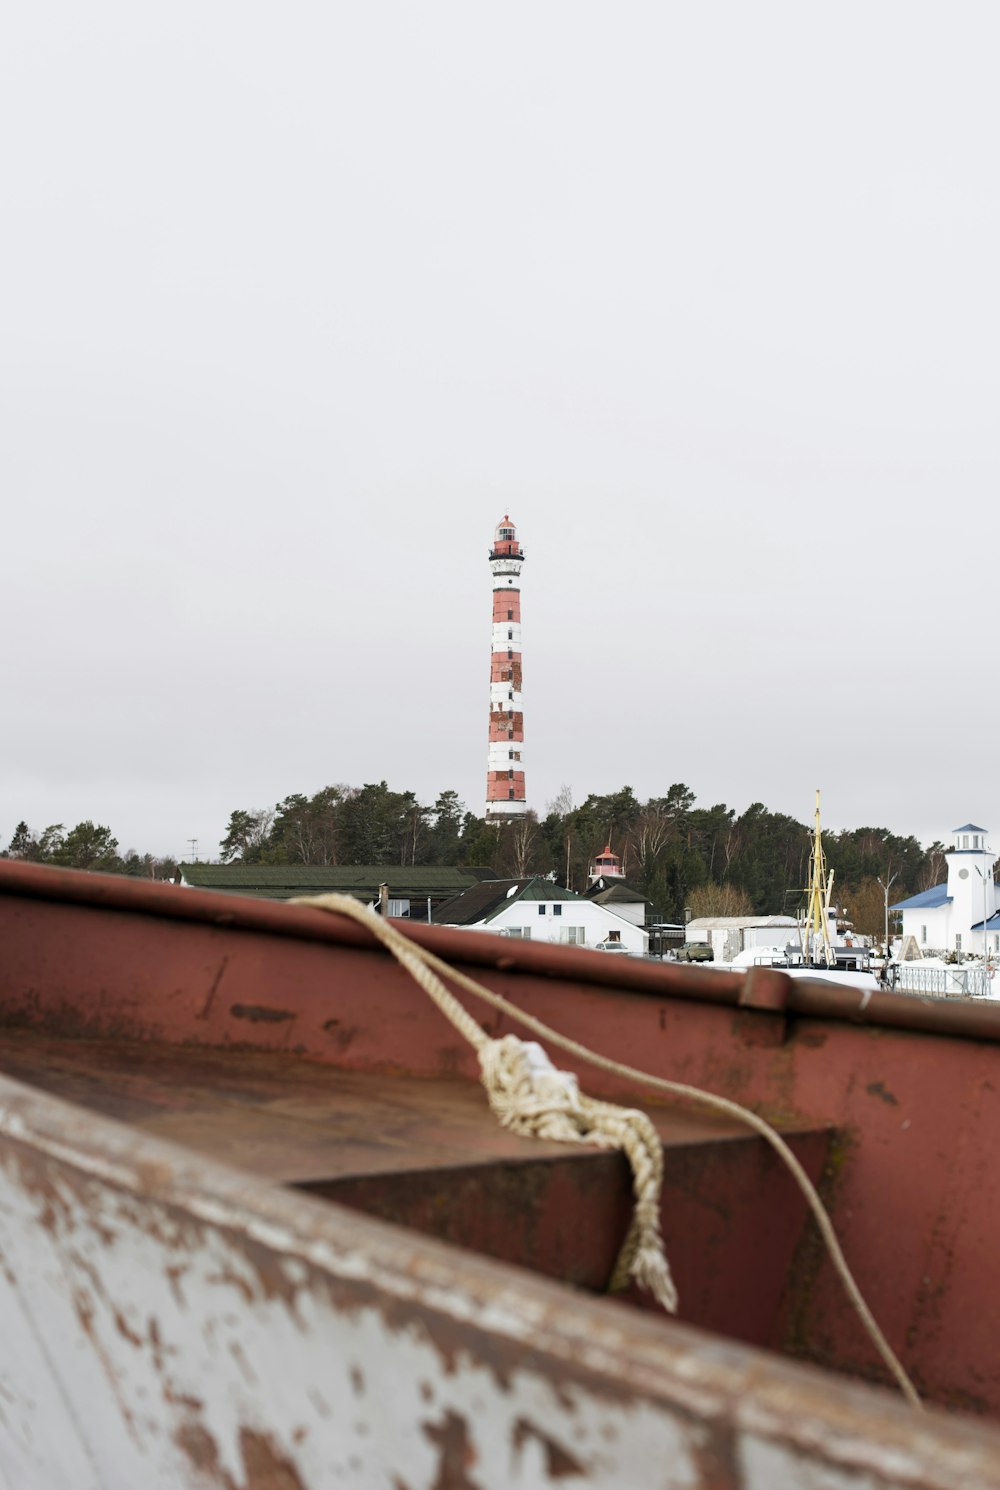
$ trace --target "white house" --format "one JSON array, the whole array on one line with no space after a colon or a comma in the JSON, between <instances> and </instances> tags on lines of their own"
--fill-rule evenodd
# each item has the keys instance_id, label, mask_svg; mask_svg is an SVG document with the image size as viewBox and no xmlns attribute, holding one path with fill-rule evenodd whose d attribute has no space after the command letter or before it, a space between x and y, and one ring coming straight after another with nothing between
<instances>
[{"instance_id":1,"label":"white house","mask_svg":"<svg viewBox=\"0 0 1000 1490\"><path fill-rule=\"evenodd\" d=\"M1000 918L994 869L998 856L986 844L987 829L968 823L954 830L954 844L946 854L947 878L945 882L896 904L891 909L901 913L903 944L912 936L925 955L940 955L955 952L982 955L985 949L990 955L1000 952Z\"/></svg>"},{"instance_id":2,"label":"white house","mask_svg":"<svg viewBox=\"0 0 1000 1490\"><path fill-rule=\"evenodd\" d=\"M537 941L592 947L642 956L648 951L648 932L607 908L541 877L526 879L485 881L455 896L436 909L433 922Z\"/></svg>"}]
</instances>

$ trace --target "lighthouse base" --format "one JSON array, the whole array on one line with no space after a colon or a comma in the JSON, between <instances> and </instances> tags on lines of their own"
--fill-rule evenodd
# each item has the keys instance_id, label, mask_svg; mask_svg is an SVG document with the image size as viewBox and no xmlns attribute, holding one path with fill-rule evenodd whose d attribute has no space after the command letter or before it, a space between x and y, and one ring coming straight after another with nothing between
<instances>
[{"instance_id":1,"label":"lighthouse base","mask_svg":"<svg viewBox=\"0 0 1000 1490\"><path fill-rule=\"evenodd\" d=\"M528 811L527 804L524 800L509 800L507 801L492 801L487 804L485 818L487 822L496 821L496 822L524 817Z\"/></svg>"}]
</instances>

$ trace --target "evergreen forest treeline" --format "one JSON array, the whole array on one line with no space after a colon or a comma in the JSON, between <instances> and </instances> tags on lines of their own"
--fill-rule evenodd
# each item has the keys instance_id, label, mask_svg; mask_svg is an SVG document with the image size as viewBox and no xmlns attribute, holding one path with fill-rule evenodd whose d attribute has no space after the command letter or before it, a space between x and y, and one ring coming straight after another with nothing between
<instances>
[{"instance_id":1,"label":"evergreen forest treeline","mask_svg":"<svg viewBox=\"0 0 1000 1490\"><path fill-rule=\"evenodd\" d=\"M466 810L455 791L443 791L432 806L423 806L411 791L396 792L384 781L356 787L331 785L311 796L295 792L270 809L235 809L218 850L222 862L275 864L483 865L502 877L553 874L560 883L582 891L592 859L608 842L621 857L628 880L651 900L656 919L679 922L685 914L795 913L808 877L810 830L795 819L754 803L741 814L723 804L701 808L685 784L673 784L664 796L640 801L629 786L607 795L592 794L578 807L565 787L542 818L531 812L516 822L494 825ZM914 837L901 837L883 828L865 827L823 834L828 865L835 873L834 900L845 908L859 931L881 933L886 899L879 881L893 879L890 903L942 881L945 846L936 841L925 851ZM130 851L121 856L110 829L87 821L68 831L56 824L38 835L21 822L3 855L72 867L162 878L174 873L174 862Z\"/></svg>"},{"instance_id":2,"label":"evergreen forest treeline","mask_svg":"<svg viewBox=\"0 0 1000 1490\"><path fill-rule=\"evenodd\" d=\"M23 821L18 824L7 848L0 853L0 859L17 859L85 870L121 874L136 877L163 879L173 877L177 868L177 861L130 849L122 854L110 828L86 819L68 831L63 824L53 824L38 834Z\"/></svg>"}]
</instances>

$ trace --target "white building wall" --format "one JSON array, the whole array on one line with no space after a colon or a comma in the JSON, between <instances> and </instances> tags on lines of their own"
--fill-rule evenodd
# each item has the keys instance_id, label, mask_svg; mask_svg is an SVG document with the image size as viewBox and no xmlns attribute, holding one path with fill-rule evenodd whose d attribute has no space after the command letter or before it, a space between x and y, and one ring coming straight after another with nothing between
<instances>
[{"instance_id":1,"label":"white building wall","mask_svg":"<svg viewBox=\"0 0 1000 1490\"><path fill-rule=\"evenodd\" d=\"M645 923L646 905L642 902L637 902L633 904L618 902L613 906L613 913L634 925L642 927Z\"/></svg>"},{"instance_id":2,"label":"white building wall","mask_svg":"<svg viewBox=\"0 0 1000 1490\"><path fill-rule=\"evenodd\" d=\"M784 947L788 945L798 946L800 938L798 925L791 918L788 925L776 924L748 927L743 930L743 945L742 950L759 946L771 946L778 945Z\"/></svg>"},{"instance_id":3,"label":"white building wall","mask_svg":"<svg viewBox=\"0 0 1000 1490\"><path fill-rule=\"evenodd\" d=\"M923 952L946 952L954 949L954 938L952 908L949 904L940 907L905 910L901 913L903 940L912 935ZM960 929L968 933L969 924L967 920ZM963 937L963 951L971 950Z\"/></svg>"},{"instance_id":4,"label":"white building wall","mask_svg":"<svg viewBox=\"0 0 1000 1490\"><path fill-rule=\"evenodd\" d=\"M962 935L962 951L983 952L983 935L981 931L972 933L970 929L973 924L993 915L996 909L996 889L993 878L995 855L988 849L982 852L959 852L945 856L948 866L948 893L952 896L951 915L951 937L947 950L954 950L954 939L956 932Z\"/></svg>"},{"instance_id":5,"label":"white building wall","mask_svg":"<svg viewBox=\"0 0 1000 1490\"><path fill-rule=\"evenodd\" d=\"M506 650L511 649L516 653L521 651L521 627L519 622L509 621L493 623L492 632L492 650L494 654L506 655Z\"/></svg>"},{"instance_id":6,"label":"white building wall","mask_svg":"<svg viewBox=\"0 0 1000 1490\"><path fill-rule=\"evenodd\" d=\"M619 939L629 952L640 957L648 952L648 935L644 930L612 912L584 900L546 902L529 900L514 900L489 921L469 928L497 933L513 928L528 928L531 940L555 943L566 942L568 927L583 928L583 945L592 948L598 943L607 940L611 931L619 932ZM561 914L554 914L554 906L561 906ZM501 802L492 805L498 810L505 805Z\"/></svg>"},{"instance_id":7,"label":"white building wall","mask_svg":"<svg viewBox=\"0 0 1000 1490\"><path fill-rule=\"evenodd\" d=\"M488 769L492 771L512 769L519 771L524 770L524 757L523 742L518 740L506 738L500 741L490 741L488 753Z\"/></svg>"}]
</instances>

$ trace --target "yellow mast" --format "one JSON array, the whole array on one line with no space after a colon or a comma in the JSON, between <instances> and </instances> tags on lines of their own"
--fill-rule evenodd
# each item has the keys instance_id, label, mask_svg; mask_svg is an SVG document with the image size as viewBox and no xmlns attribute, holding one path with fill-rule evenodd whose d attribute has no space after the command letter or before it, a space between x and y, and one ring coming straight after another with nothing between
<instances>
[{"instance_id":1,"label":"yellow mast","mask_svg":"<svg viewBox=\"0 0 1000 1490\"><path fill-rule=\"evenodd\" d=\"M827 874L825 856L822 843L820 813L820 790L816 789L815 823L810 861L810 870L805 921L802 936L804 957L808 963L817 958L821 948L823 958L828 968L834 964L829 928L829 913L834 875L832 871Z\"/></svg>"}]
</instances>

